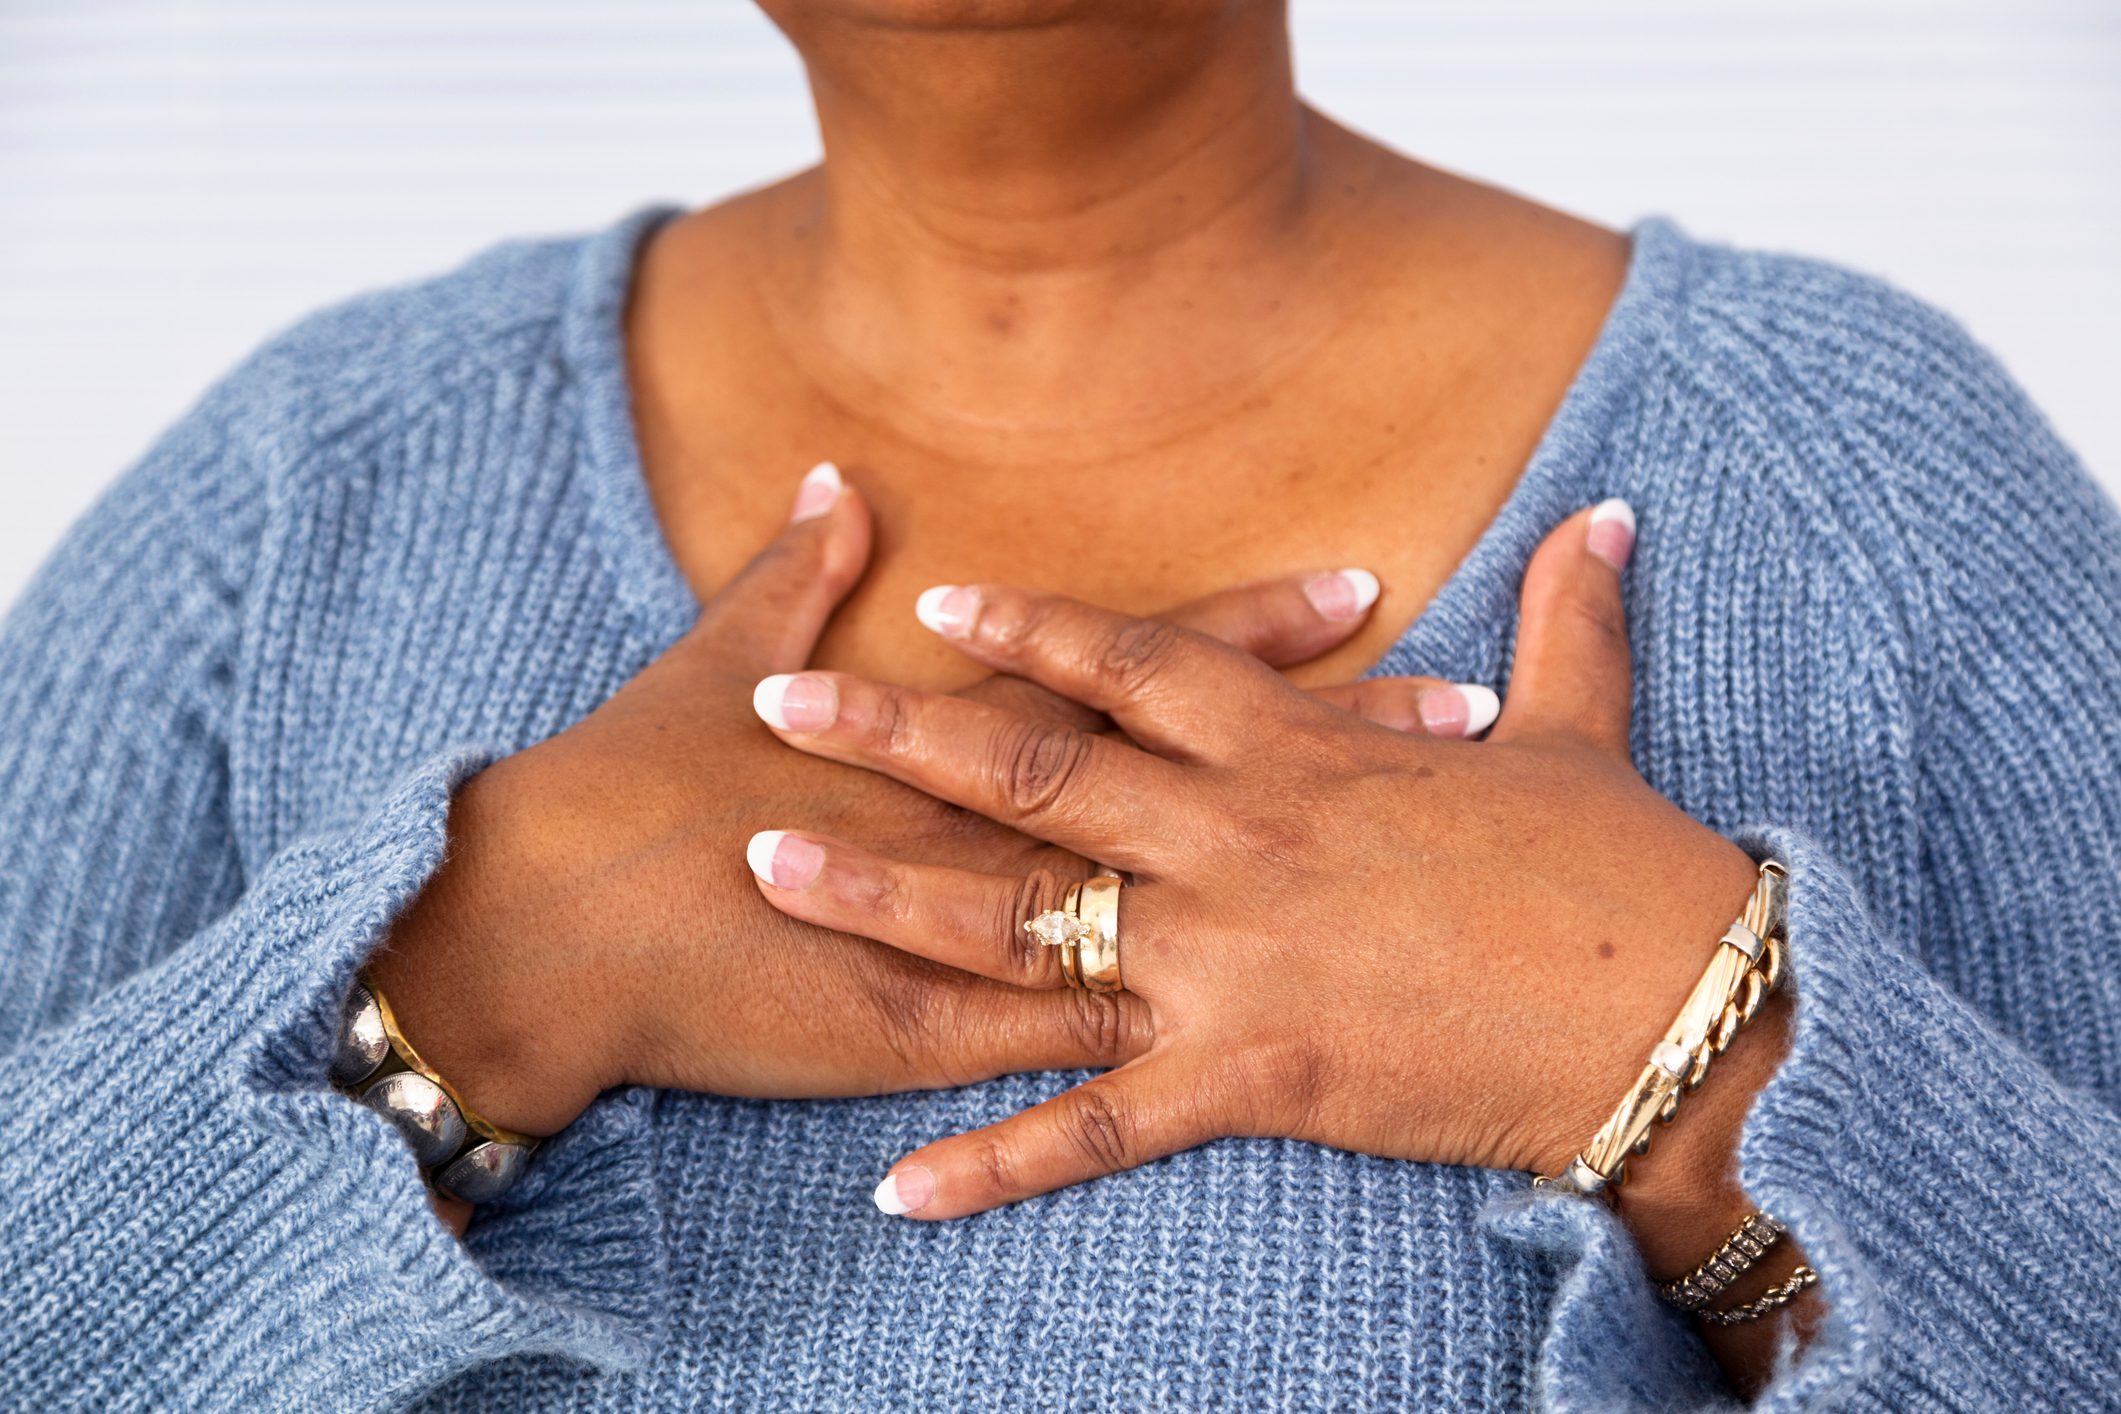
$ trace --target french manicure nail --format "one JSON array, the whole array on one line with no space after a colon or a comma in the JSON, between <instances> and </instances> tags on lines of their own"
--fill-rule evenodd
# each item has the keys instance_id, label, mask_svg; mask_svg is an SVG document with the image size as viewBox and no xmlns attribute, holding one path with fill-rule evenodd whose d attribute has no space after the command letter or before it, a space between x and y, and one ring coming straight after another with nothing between
<instances>
[{"instance_id":1,"label":"french manicure nail","mask_svg":"<svg viewBox=\"0 0 2121 1414\"><path fill-rule=\"evenodd\" d=\"M1306 597L1321 616L1334 622L1348 622L1361 617L1376 601L1380 592L1380 583L1374 574L1358 567L1313 576L1303 587Z\"/></svg>"},{"instance_id":2,"label":"french manicure nail","mask_svg":"<svg viewBox=\"0 0 2121 1414\"><path fill-rule=\"evenodd\" d=\"M843 477L832 462L822 462L807 473L801 481L790 517L791 524L822 516L836 504L844 487Z\"/></svg>"},{"instance_id":3,"label":"french manicure nail","mask_svg":"<svg viewBox=\"0 0 2121 1414\"><path fill-rule=\"evenodd\" d=\"M1458 689L1468 702L1469 714L1463 733L1468 737L1477 736L1493 725L1499 716L1501 706L1499 696L1491 688L1478 684L1458 684Z\"/></svg>"},{"instance_id":4,"label":"french manicure nail","mask_svg":"<svg viewBox=\"0 0 2121 1414\"><path fill-rule=\"evenodd\" d=\"M1586 544L1590 552L1616 569L1624 569L1629 560L1636 538L1636 517L1631 507L1624 499L1612 498L1599 503L1590 515Z\"/></svg>"},{"instance_id":5,"label":"french manicure nail","mask_svg":"<svg viewBox=\"0 0 2121 1414\"><path fill-rule=\"evenodd\" d=\"M908 1165L886 1176L877 1186L872 1197L879 1210L890 1215L904 1215L917 1211L931 1200L935 1193L936 1181L931 1171L920 1165Z\"/></svg>"},{"instance_id":6,"label":"french manicure nail","mask_svg":"<svg viewBox=\"0 0 2121 1414\"><path fill-rule=\"evenodd\" d=\"M796 890L807 888L819 876L824 858L824 849L812 841L777 830L756 833L748 843L746 853L747 863L758 878L778 888Z\"/></svg>"},{"instance_id":7,"label":"french manicure nail","mask_svg":"<svg viewBox=\"0 0 2121 1414\"><path fill-rule=\"evenodd\" d=\"M1493 724L1499 714L1499 698L1490 688L1476 684L1447 684L1422 692L1417 699L1417 706L1424 728L1430 735L1441 738L1465 738L1477 735Z\"/></svg>"},{"instance_id":8,"label":"french manicure nail","mask_svg":"<svg viewBox=\"0 0 2121 1414\"><path fill-rule=\"evenodd\" d=\"M979 609L979 595L976 589L957 586L939 585L925 590L918 596L915 607L916 617L925 626L944 637L963 638L969 631Z\"/></svg>"},{"instance_id":9,"label":"french manicure nail","mask_svg":"<svg viewBox=\"0 0 2121 1414\"><path fill-rule=\"evenodd\" d=\"M754 690L753 708L765 722L778 729L796 732L815 732L830 727L837 718L838 703L836 686L831 679L805 674L776 674L761 680Z\"/></svg>"}]
</instances>

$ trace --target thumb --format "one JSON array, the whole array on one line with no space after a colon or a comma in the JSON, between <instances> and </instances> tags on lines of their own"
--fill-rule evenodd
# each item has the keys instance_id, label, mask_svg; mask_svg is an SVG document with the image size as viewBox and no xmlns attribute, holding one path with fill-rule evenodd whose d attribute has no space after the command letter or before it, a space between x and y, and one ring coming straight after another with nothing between
<instances>
[{"instance_id":1,"label":"thumb","mask_svg":"<svg viewBox=\"0 0 2121 1414\"><path fill-rule=\"evenodd\" d=\"M788 525L706 604L687 640L713 648L718 666L753 679L805 667L829 618L867 569L874 529L866 504L832 463L820 463L799 484Z\"/></svg>"},{"instance_id":2,"label":"thumb","mask_svg":"<svg viewBox=\"0 0 2121 1414\"><path fill-rule=\"evenodd\" d=\"M1635 545L1635 517L1629 505L1616 497L1571 517L1550 533L1531 557L1521 588L1519 628L1507 703L1492 738L1498 740L1544 735L1573 736L1627 759L1633 679L1622 594L1622 573Z\"/></svg>"}]
</instances>

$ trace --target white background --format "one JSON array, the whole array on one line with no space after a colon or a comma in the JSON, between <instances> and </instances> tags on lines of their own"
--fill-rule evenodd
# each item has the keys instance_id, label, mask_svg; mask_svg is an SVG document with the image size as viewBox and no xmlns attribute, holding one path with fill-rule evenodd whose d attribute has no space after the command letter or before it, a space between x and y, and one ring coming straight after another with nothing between
<instances>
[{"instance_id":1,"label":"white background","mask_svg":"<svg viewBox=\"0 0 2121 1414\"><path fill-rule=\"evenodd\" d=\"M816 143L798 65L776 33L740 0L366 0L359 5L254 0L0 0L0 605L97 491L218 373L298 314L357 290L440 269L502 236L594 228L651 199L706 200L813 161ZM1665 211L1697 234L1824 255L1887 276L1953 311L2002 355L2109 487L2121 488L2121 408L2111 390L2121 299L2121 4L2097 0L1294 0L1301 81L1313 102L1406 150L1614 224Z\"/></svg>"}]
</instances>

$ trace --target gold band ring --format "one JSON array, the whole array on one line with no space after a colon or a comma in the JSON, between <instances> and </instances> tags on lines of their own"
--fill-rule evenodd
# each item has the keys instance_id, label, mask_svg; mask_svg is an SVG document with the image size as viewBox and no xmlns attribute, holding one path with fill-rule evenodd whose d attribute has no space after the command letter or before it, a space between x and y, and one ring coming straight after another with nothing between
<instances>
[{"instance_id":1,"label":"gold band ring","mask_svg":"<svg viewBox=\"0 0 2121 1414\"><path fill-rule=\"evenodd\" d=\"M1061 972L1068 985L1095 993L1122 991L1119 951L1119 896L1123 883L1116 875L1106 874L1069 886L1059 908L1046 911L1020 926L1042 944L1058 949Z\"/></svg>"},{"instance_id":2,"label":"gold band ring","mask_svg":"<svg viewBox=\"0 0 2121 1414\"><path fill-rule=\"evenodd\" d=\"M1123 883L1116 877L1107 875L1086 880L1080 887L1076 915L1090 930L1078 945L1078 970L1083 988L1094 993L1112 993L1122 989L1119 942L1119 899Z\"/></svg>"}]
</instances>

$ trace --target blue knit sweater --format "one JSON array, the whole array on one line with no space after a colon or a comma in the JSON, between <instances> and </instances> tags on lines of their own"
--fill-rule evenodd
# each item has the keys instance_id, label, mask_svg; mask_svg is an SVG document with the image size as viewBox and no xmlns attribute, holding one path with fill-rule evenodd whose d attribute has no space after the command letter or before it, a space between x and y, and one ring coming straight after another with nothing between
<instances>
[{"instance_id":1,"label":"blue knit sweater","mask_svg":"<svg viewBox=\"0 0 2121 1414\"><path fill-rule=\"evenodd\" d=\"M577 721L681 633L697 609L654 523L632 440L619 317L646 213L592 239L508 245L435 282L358 300L299 325L214 389L77 527L5 623L0 661L0 1402L33 1407L500 1407L1091 1410L1710 1407L1731 1397L1687 1323L1654 1302L1626 1233L1598 1206L1528 1193L1525 1175L1385 1161L1287 1142L1229 1141L978 1218L932 1226L881 1217L867 1198L877 1173L921 1141L1000 1118L1080 1078L1037 1073L946 1092L849 1102L761 1103L640 1090L605 1096L459 1244L431 1216L405 1145L324 1083L328 1032L351 973L441 858L450 790L472 770ZM1710 248L1649 222L1603 336L1498 521L1380 668L1505 685L1519 573L1541 535L1572 509L1620 493L1638 508L1643 536L1627 582L1638 675L1635 756L1651 782L1699 818L1792 865L1795 1048L1750 1115L1740 1157L1749 1193L1790 1225L1822 1277L1832 1319L1769 1393L1773 1407L2088 1406L2121 1398L2121 788L2121 520L2002 372L1946 319L1876 284L1817 264Z\"/></svg>"}]
</instances>

